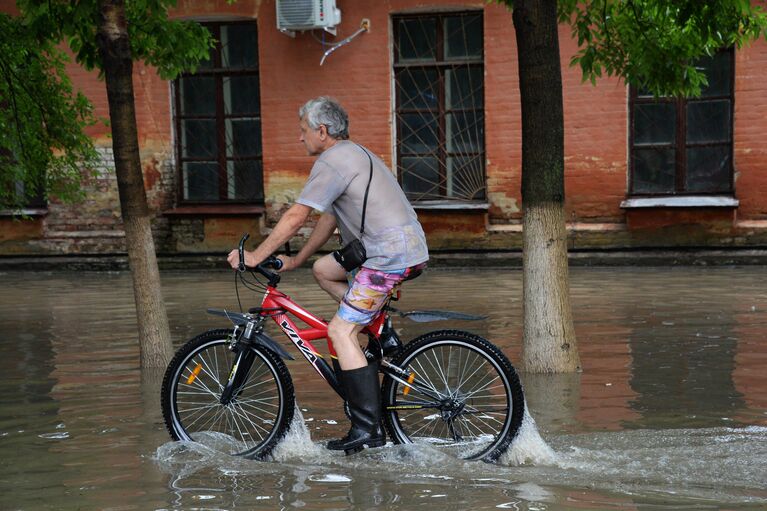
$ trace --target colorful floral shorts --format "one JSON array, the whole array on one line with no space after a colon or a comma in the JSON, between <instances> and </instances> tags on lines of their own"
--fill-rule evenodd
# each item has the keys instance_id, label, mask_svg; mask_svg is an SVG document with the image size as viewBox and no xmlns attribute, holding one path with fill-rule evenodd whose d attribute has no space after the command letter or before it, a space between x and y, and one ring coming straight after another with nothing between
<instances>
[{"instance_id":1,"label":"colorful floral shorts","mask_svg":"<svg viewBox=\"0 0 767 511\"><path fill-rule=\"evenodd\" d=\"M361 325L367 325L372 321L383 307L387 299L402 282L414 272L423 270L427 264L423 263L403 270L392 270L384 271L361 267L354 275L349 289L341 301L337 315L342 319L350 323Z\"/></svg>"}]
</instances>

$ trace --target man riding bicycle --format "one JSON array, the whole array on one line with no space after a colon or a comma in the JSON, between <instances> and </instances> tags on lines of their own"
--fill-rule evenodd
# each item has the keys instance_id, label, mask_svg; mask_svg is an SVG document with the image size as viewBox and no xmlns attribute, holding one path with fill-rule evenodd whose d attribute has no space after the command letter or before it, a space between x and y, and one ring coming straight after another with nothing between
<instances>
[{"instance_id":1,"label":"man riding bicycle","mask_svg":"<svg viewBox=\"0 0 767 511\"><path fill-rule=\"evenodd\" d=\"M347 112L337 102L327 97L320 97L309 101L299 109L301 140L310 156L318 156L297 202L283 215L267 238L252 252L245 252L245 265L252 267L260 263L291 239L306 222L313 209L322 213L307 242L295 257L281 256L284 272L299 267L329 240L338 227L344 246L360 238L366 258L359 269L350 273L340 264L345 260L336 253L322 256L313 264L313 274L319 285L339 303L339 309L329 324L328 333L338 357L333 363L348 401L352 425L346 437L328 442L327 448L352 453L366 448L385 445L385 435L381 427L380 390L377 364L369 365L357 338L358 333L377 316L394 288L413 273L421 270L428 259L428 250L423 230L414 211L392 173L382 161L363 147L349 140ZM236 248L228 256L228 261L235 270L239 264L239 254Z\"/></svg>"}]
</instances>

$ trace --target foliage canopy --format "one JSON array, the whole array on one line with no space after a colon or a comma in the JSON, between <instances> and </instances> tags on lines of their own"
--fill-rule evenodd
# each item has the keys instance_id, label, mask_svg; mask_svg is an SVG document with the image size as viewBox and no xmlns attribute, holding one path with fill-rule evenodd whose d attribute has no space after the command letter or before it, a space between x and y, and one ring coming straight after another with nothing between
<instances>
[{"instance_id":1,"label":"foliage canopy","mask_svg":"<svg viewBox=\"0 0 767 511\"><path fill-rule=\"evenodd\" d=\"M86 127L95 123L91 104L85 96L74 91L64 69L70 57L60 47L65 43L75 55L75 60L86 68L102 70L98 49L97 38L100 2L94 0L18 0L21 15L14 17L0 13L0 142L0 209L21 207L41 189L65 202L82 198L82 178L93 172L98 159L92 140L83 132ZM162 78L173 79L183 71L194 70L199 62L207 58L214 43L210 32L196 22L168 20L168 9L176 5L176 0L134 0L125 3L132 58L155 67Z\"/></svg>"},{"instance_id":2,"label":"foliage canopy","mask_svg":"<svg viewBox=\"0 0 767 511\"><path fill-rule=\"evenodd\" d=\"M91 140L84 132L85 127L95 122L90 102L81 93L75 93L65 71L68 56L49 41L36 39L18 19L0 13L0 31L3 35L0 41L0 209L19 208L40 192L46 192L68 202L81 197L81 168L94 168L98 156Z\"/></svg>"},{"instance_id":3,"label":"foliage canopy","mask_svg":"<svg viewBox=\"0 0 767 511\"><path fill-rule=\"evenodd\" d=\"M570 64L581 66L584 79L593 82L603 75L620 77L630 84L651 92L656 96L698 96L706 83L705 73L694 65L700 57L712 55L722 48L739 47L767 32L767 16L761 7L753 5L747 0L558 0L559 20L570 25L580 48Z\"/></svg>"}]
</instances>

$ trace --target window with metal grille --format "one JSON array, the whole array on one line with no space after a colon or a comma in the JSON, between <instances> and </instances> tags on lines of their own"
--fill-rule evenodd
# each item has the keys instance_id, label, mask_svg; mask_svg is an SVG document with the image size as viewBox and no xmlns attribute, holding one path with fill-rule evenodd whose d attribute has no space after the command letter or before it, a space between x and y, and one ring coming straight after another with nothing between
<instances>
[{"instance_id":1,"label":"window with metal grille","mask_svg":"<svg viewBox=\"0 0 767 511\"><path fill-rule=\"evenodd\" d=\"M20 180L15 180L11 185L10 193L8 198L11 202L15 202L22 206L22 209L46 209L48 205L46 198L45 192L42 185L36 189L30 191L27 184ZM4 163L10 165L17 163L15 156L11 151L5 148L0 148L0 169ZM0 103L0 109L4 106Z\"/></svg>"},{"instance_id":2,"label":"window with metal grille","mask_svg":"<svg viewBox=\"0 0 767 511\"><path fill-rule=\"evenodd\" d=\"M200 65L196 73L183 75L175 82L176 134L179 169L179 195L181 203L263 203L261 122L257 35L257 22L205 23L217 42L210 53L210 57Z\"/></svg>"},{"instance_id":3,"label":"window with metal grille","mask_svg":"<svg viewBox=\"0 0 767 511\"><path fill-rule=\"evenodd\" d=\"M699 98L655 98L648 92L632 87L630 93L631 139L630 178L629 195L642 195L729 194L733 192L733 94L734 56L732 48L699 60L698 67L705 71L708 83Z\"/></svg>"},{"instance_id":4,"label":"window with metal grille","mask_svg":"<svg viewBox=\"0 0 767 511\"><path fill-rule=\"evenodd\" d=\"M411 202L449 201L484 202L486 198L484 132L484 96L483 23L481 11L454 13L437 13L393 16L394 42L394 74L396 105L395 114L397 171L403 189Z\"/></svg>"}]
</instances>

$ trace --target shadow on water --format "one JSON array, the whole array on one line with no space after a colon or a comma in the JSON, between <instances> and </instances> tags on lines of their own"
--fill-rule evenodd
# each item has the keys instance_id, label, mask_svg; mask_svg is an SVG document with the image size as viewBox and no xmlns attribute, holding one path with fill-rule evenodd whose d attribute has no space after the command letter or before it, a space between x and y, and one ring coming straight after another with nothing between
<instances>
[{"instance_id":1,"label":"shadow on water","mask_svg":"<svg viewBox=\"0 0 767 511\"><path fill-rule=\"evenodd\" d=\"M0 274L0 447L0 509L368 509L765 509L767 502L767 381L764 375L767 357L767 269L757 268L573 269L571 283L574 313L584 372L572 375L522 375L530 414L510 450L495 465L463 461L452 454L422 446L388 446L349 457L323 449L325 440L344 434L347 424L339 402L309 368L300 361L289 363L300 409L290 434L267 463L223 455L213 439L202 443L168 442L158 401L162 372L139 370L130 276L125 274ZM494 341L516 362L521 352L521 274L517 271L431 271L406 288L398 309L447 309L489 316L483 323L397 324L405 340L435 328L466 328ZM208 307L237 308L229 273L163 274L163 286L176 345L204 330L226 326L202 312ZM330 318L334 308L305 271L286 275L282 288L316 313Z\"/></svg>"}]
</instances>

